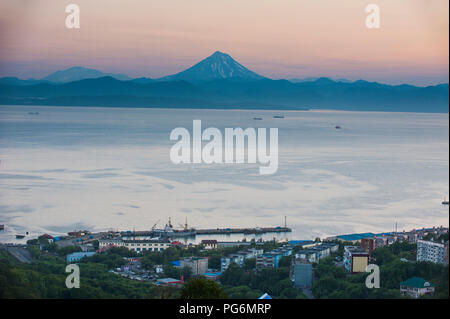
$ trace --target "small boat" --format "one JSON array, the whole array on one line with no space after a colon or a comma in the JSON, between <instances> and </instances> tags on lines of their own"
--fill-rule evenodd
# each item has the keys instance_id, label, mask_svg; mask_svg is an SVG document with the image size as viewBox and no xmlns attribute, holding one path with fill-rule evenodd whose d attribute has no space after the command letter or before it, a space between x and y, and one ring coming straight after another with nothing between
<instances>
[{"instance_id":1,"label":"small boat","mask_svg":"<svg viewBox=\"0 0 450 319\"><path fill-rule=\"evenodd\" d=\"M26 236L25 235L21 235L17 234L16 237L18 239L22 239Z\"/></svg>"},{"instance_id":2,"label":"small boat","mask_svg":"<svg viewBox=\"0 0 450 319\"><path fill-rule=\"evenodd\" d=\"M254 117L253 120L262 120L262 118L260 117Z\"/></svg>"},{"instance_id":3,"label":"small boat","mask_svg":"<svg viewBox=\"0 0 450 319\"><path fill-rule=\"evenodd\" d=\"M37 115L40 113L38 112L28 112L29 115Z\"/></svg>"},{"instance_id":4,"label":"small boat","mask_svg":"<svg viewBox=\"0 0 450 319\"><path fill-rule=\"evenodd\" d=\"M278 119L283 119L284 117L284 115L274 115L273 118Z\"/></svg>"},{"instance_id":5,"label":"small boat","mask_svg":"<svg viewBox=\"0 0 450 319\"><path fill-rule=\"evenodd\" d=\"M336 127L335 125L335 129L341 129L341 126L337 125Z\"/></svg>"},{"instance_id":6,"label":"small boat","mask_svg":"<svg viewBox=\"0 0 450 319\"><path fill-rule=\"evenodd\" d=\"M4 225L0 225L0 230L4 230Z\"/></svg>"},{"instance_id":7,"label":"small boat","mask_svg":"<svg viewBox=\"0 0 450 319\"><path fill-rule=\"evenodd\" d=\"M442 205L449 205L449 202L445 197L443 201L442 200Z\"/></svg>"}]
</instances>

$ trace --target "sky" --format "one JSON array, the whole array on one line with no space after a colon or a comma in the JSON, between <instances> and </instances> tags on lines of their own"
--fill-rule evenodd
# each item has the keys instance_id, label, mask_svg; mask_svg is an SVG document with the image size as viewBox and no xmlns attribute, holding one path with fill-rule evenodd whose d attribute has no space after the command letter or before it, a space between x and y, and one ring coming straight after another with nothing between
<instances>
[{"instance_id":1,"label":"sky","mask_svg":"<svg viewBox=\"0 0 450 319\"><path fill-rule=\"evenodd\" d=\"M95 0L14 0L0 0L0 76L17 76L21 78L41 78L53 72L77 65L114 73L124 73L131 77L160 77L182 71L218 50L229 54L243 65L260 74L272 78L299 78L324 76L333 78L362 79L392 84L407 83L418 85L431 85L448 81L449 71L449 0L244 0ZM67 29L65 8L70 2L80 6L80 29ZM380 29L368 29L365 24L367 14L365 8L371 2L380 7Z\"/></svg>"}]
</instances>

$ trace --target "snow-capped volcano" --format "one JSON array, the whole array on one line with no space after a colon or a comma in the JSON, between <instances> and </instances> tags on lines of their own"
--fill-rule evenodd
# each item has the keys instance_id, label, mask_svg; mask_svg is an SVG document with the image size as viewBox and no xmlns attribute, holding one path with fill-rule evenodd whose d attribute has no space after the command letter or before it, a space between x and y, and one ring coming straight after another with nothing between
<instances>
[{"instance_id":1,"label":"snow-capped volcano","mask_svg":"<svg viewBox=\"0 0 450 319\"><path fill-rule=\"evenodd\" d=\"M161 78L158 80L166 81L183 80L193 82L208 81L217 79L236 78L250 80L256 80L265 78L248 69L236 61L228 54L217 51L215 53L189 68L179 73Z\"/></svg>"}]
</instances>

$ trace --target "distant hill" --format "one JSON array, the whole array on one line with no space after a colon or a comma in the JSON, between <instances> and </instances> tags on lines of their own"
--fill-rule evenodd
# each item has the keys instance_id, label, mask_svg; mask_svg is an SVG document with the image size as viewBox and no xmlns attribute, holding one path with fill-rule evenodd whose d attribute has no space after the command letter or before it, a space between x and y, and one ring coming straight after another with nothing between
<instances>
[{"instance_id":1,"label":"distant hill","mask_svg":"<svg viewBox=\"0 0 450 319\"><path fill-rule=\"evenodd\" d=\"M287 79L291 82L295 83L306 82L310 82L315 81L321 78L317 77L307 77L305 78L295 78ZM347 79L337 79L334 81L339 82L349 83L353 81L351 81Z\"/></svg>"},{"instance_id":2,"label":"distant hill","mask_svg":"<svg viewBox=\"0 0 450 319\"><path fill-rule=\"evenodd\" d=\"M18 77L2 77L4 78L0 78L0 84L19 85L32 85L40 83L48 82L48 81L32 79L25 79L27 80L16 78Z\"/></svg>"},{"instance_id":3,"label":"distant hill","mask_svg":"<svg viewBox=\"0 0 450 319\"><path fill-rule=\"evenodd\" d=\"M115 78L119 80L131 80L128 76L121 74L117 74L105 73L98 70L86 68L78 66L74 66L65 70L57 71L41 79L41 80L46 81L58 83L63 83L80 80L94 78L98 78L106 76L110 76Z\"/></svg>"},{"instance_id":4,"label":"distant hill","mask_svg":"<svg viewBox=\"0 0 450 319\"><path fill-rule=\"evenodd\" d=\"M215 53L189 68L181 72L158 79L160 81L168 81L181 80L191 82L198 82L209 81L219 79L229 79L254 80L264 79L264 77L248 69L236 61L228 54L217 51Z\"/></svg>"},{"instance_id":5,"label":"distant hill","mask_svg":"<svg viewBox=\"0 0 450 319\"><path fill-rule=\"evenodd\" d=\"M449 84L425 87L417 87L409 85L395 86L360 80L352 83L338 82L325 78L320 78L316 81L295 83L285 80L272 80L268 79L246 80L230 78L192 83L185 81L121 81L111 77L94 78L60 84L50 83L40 83L32 85L22 85L0 84L0 104L65 105L95 106L146 107L229 108L276 109L326 109L376 111L419 112L433 112L448 113L449 93Z\"/></svg>"}]
</instances>

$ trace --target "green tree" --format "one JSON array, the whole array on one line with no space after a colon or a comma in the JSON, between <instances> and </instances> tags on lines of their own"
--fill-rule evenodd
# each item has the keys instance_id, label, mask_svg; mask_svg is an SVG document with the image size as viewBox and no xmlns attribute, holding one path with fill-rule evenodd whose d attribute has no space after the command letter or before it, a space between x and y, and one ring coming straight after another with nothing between
<instances>
[{"instance_id":1,"label":"green tree","mask_svg":"<svg viewBox=\"0 0 450 319\"><path fill-rule=\"evenodd\" d=\"M78 246L66 246L62 247L57 250L57 254L60 256L64 257L68 254L70 254L76 252L81 252L81 248Z\"/></svg>"},{"instance_id":2,"label":"green tree","mask_svg":"<svg viewBox=\"0 0 450 319\"><path fill-rule=\"evenodd\" d=\"M249 258L245 259L243 268L245 271L249 271L255 269L256 265L256 258Z\"/></svg>"},{"instance_id":3,"label":"green tree","mask_svg":"<svg viewBox=\"0 0 450 319\"><path fill-rule=\"evenodd\" d=\"M246 286L241 286L231 287L229 286L225 288L225 289L230 299L256 299L262 295L263 294L261 291L252 289L250 287Z\"/></svg>"},{"instance_id":4,"label":"green tree","mask_svg":"<svg viewBox=\"0 0 450 319\"><path fill-rule=\"evenodd\" d=\"M188 281L184 286L181 291L181 299L227 299L227 294L225 291L217 282L203 278L199 277L200 278L195 278Z\"/></svg>"}]
</instances>

